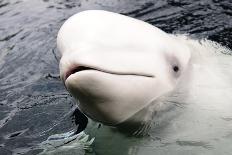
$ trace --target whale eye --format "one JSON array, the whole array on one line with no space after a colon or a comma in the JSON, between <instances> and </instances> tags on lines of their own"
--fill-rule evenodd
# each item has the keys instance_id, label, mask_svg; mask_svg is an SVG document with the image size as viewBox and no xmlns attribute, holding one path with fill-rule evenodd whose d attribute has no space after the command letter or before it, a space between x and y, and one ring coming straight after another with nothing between
<instances>
[{"instance_id":1,"label":"whale eye","mask_svg":"<svg viewBox=\"0 0 232 155\"><path fill-rule=\"evenodd\" d=\"M179 70L179 67L176 65L173 66L173 71L176 72L180 71Z\"/></svg>"}]
</instances>

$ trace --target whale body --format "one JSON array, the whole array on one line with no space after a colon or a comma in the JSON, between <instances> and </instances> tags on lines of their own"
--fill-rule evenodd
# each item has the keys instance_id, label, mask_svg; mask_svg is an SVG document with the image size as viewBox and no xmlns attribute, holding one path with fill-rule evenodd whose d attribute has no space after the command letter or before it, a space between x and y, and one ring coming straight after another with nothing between
<instances>
[{"instance_id":1,"label":"whale body","mask_svg":"<svg viewBox=\"0 0 232 155\"><path fill-rule=\"evenodd\" d=\"M144 132L148 130L154 122L166 122L166 120L181 117L186 119L182 123L175 121L186 127L189 119L189 122L205 118L203 122L206 123L208 119L223 118L231 116L232 102L232 59L230 50L214 42L206 40L196 40L184 35L178 35L168 34L154 26L136 19L122 15L110 12L98 10L91 10L78 13L69 18L62 26L57 37L57 46L62 56L60 62L60 76L66 88L78 102L78 108L90 118L101 123L120 128L140 128L140 132Z\"/></svg>"}]
</instances>

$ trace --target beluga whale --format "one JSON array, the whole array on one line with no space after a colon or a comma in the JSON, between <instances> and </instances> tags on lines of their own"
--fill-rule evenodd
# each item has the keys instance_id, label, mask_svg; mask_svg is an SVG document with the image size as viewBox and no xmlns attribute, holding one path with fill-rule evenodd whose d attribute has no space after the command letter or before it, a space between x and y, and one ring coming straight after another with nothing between
<instances>
[{"instance_id":1,"label":"beluga whale","mask_svg":"<svg viewBox=\"0 0 232 155\"><path fill-rule=\"evenodd\" d=\"M192 39L186 35L169 34L154 26L143 21L115 13L101 10L88 10L76 14L70 17L61 27L58 33L57 40L57 47L61 54L60 65L60 76L66 88L77 101L79 110L93 120L109 126L113 126L123 131L128 130L136 134L146 133L155 123L162 124L162 122L172 122L176 125L175 130L178 125L183 127L177 131L179 132L188 128L196 128L193 122L204 119L203 124L207 124L209 120L231 117L232 102L232 59L230 50L213 41Z\"/></svg>"}]
</instances>

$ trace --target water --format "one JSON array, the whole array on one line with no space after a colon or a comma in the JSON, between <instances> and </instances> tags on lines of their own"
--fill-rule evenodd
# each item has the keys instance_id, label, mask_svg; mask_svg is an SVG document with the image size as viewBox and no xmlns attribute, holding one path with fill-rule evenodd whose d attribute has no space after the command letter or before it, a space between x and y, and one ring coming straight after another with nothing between
<instances>
[{"instance_id":1,"label":"water","mask_svg":"<svg viewBox=\"0 0 232 155\"><path fill-rule=\"evenodd\" d=\"M75 102L67 92L59 78L58 64L60 56L56 49L56 36L60 27L65 20L72 15L83 10L92 9L102 9L116 12L140 19L150 23L169 33L187 33L196 38L207 38L218 42L232 49L230 41L232 38L232 2L229 0L200 0L202 1L178 0L142 0L138 1L132 0L120 0L116 1L102 0L84 0L80 1L70 0L0 0L0 110L0 154L4 155L13 154L37 154L43 151L37 146L46 140L49 136L66 132L77 129L76 124L79 124L79 131L86 127L87 119L76 110ZM109 154L136 154L152 154L155 150L159 154L176 154L172 151L180 152L183 154L212 154L213 152L223 154L229 154L229 146L230 138L226 139L216 147L221 149L217 152L211 143L200 141L178 140L173 143L162 141L159 136L150 137L148 141L146 137L142 138L126 137L115 132L106 127L101 127L97 130L97 124L95 128L98 132L92 130L92 134L95 138L95 144L93 152ZM226 122L231 123L231 118L224 118ZM135 145L145 146L139 149ZM163 148L158 151L157 148Z\"/></svg>"}]
</instances>

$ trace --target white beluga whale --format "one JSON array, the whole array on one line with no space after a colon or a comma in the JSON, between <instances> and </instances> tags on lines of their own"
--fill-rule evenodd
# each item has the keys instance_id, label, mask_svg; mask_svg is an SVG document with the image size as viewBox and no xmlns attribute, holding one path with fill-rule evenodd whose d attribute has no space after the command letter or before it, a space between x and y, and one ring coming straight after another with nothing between
<instances>
[{"instance_id":1,"label":"white beluga whale","mask_svg":"<svg viewBox=\"0 0 232 155\"><path fill-rule=\"evenodd\" d=\"M129 17L111 12L95 10L81 12L70 17L62 26L58 33L57 42L58 49L61 53L60 68L60 76L67 89L78 102L78 108L90 118L104 124L121 128L133 129L140 128L141 132L147 131L150 127L152 121L165 122L165 118L180 118L173 121L175 126L170 127L180 135L181 130L186 130L187 126L197 129L194 125L193 121L198 121L204 118L203 124L219 118L232 118L232 69L232 60L229 49L222 47L218 44L211 41L204 40L200 41L191 39L183 35L176 35L168 34L154 26L139 20ZM181 116L177 115L175 110L169 110L174 107L181 107ZM180 130L177 126L183 126ZM182 132L183 135L189 132Z\"/></svg>"}]
</instances>

